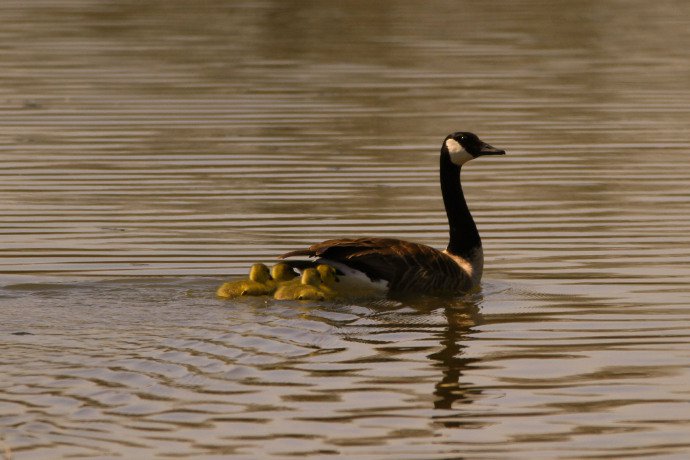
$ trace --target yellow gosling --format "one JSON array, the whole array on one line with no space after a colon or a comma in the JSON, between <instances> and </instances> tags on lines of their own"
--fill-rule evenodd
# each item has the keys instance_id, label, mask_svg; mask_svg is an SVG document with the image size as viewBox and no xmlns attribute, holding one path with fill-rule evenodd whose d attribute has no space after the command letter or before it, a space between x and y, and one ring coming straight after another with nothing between
<instances>
[{"instance_id":1,"label":"yellow gosling","mask_svg":"<svg viewBox=\"0 0 690 460\"><path fill-rule=\"evenodd\" d=\"M280 300L324 300L327 296L320 290L321 278L318 271L312 267L304 270L299 284L287 282L280 286L275 293L274 298Z\"/></svg>"},{"instance_id":2,"label":"yellow gosling","mask_svg":"<svg viewBox=\"0 0 690 460\"><path fill-rule=\"evenodd\" d=\"M271 270L271 275L273 279L276 283L282 283L287 282L299 277L292 267L285 263L281 262L273 266Z\"/></svg>"},{"instance_id":3,"label":"yellow gosling","mask_svg":"<svg viewBox=\"0 0 690 460\"><path fill-rule=\"evenodd\" d=\"M323 292L326 299L331 299L335 298L339 296L335 286L336 282L336 272L335 268L329 265L323 264L319 264L316 269L320 276L321 280L321 284L319 289Z\"/></svg>"},{"instance_id":4,"label":"yellow gosling","mask_svg":"<svg viewBox=\"0 0 690 460\"><path fill-rule=\"evenodd\" d=\"M326 297L321 288L322 281L319 273L316 269L310 268L304 270L301 279L301 285L297 292L297 300L324 300Z\"/></svg>"},{"instance_id":5,"label":"yellow gosling","mask_svg":"<svg viewBox=\"0 0 690 460\"><path fill-rule=\"evenodd\" d=\"M254 296L267 295L272 294L275 289L275 283L272 281L270 272L267 266L263 264L253 264L250 270L249 279L225 283L219 287L216 292L217 296L225 298L231 298L249 295Z\"/></svg>"}]
</instances>

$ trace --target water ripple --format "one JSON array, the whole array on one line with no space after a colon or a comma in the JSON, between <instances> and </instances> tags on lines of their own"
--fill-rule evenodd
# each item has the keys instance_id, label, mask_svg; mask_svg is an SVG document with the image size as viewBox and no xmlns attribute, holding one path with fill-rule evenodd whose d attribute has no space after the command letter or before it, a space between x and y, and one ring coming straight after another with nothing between
<instances>
[{"instance_id":1,"label":"water ripple","mask_svg":"<svg viewBox=\"0 0 690 460\"><path fill-rule=\"evenodd\" d=\"M7 458L269 458L338 456L370 459L684 457L690 452L687 392L690 333L690 210L686 194L689 108L686 5L678 0L653 5L638 1L623 10L615 0L581 4L532 0L491 4L439 0L422 8L412 2L304 5L291 1L201 2L192 9L180 2L6 1L1 6L3 70L0 80L0 374L0 456ZM212 294L220 282L245 273L250 264L326 238L368 235L407 238L442 248L447 242L447 226L438 183L438 150L444 135L458 129L474 131L509 155L477 161L463 170L465 192L482 234L487 261L482 290L462 299L310 304L257 298L223 301Z\"/></svg>"}]
</instances>

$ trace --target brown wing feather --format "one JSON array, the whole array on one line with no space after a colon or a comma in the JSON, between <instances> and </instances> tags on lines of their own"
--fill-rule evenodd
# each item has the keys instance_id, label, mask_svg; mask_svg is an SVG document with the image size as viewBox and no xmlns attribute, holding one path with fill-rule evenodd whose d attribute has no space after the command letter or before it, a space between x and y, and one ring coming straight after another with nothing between
<instances>
[{"instance_id":1,"label":"brown wing feather","mask_svg":"<svg viewBox=\"0 0 690 460\"><path fill-rule=\"evenodd\" d=\"M389 290L396 292L435 293L453 293L469 289L472 284L470 277L452 258L440 251L425 245L402 240L383 238L358 238L330 240L315 244L306 249L294 251L284 254L281 258L297 256L319 257L342 263L366 274L373 280L384 280L389 282Z\"/></svg>"}]
</instances>

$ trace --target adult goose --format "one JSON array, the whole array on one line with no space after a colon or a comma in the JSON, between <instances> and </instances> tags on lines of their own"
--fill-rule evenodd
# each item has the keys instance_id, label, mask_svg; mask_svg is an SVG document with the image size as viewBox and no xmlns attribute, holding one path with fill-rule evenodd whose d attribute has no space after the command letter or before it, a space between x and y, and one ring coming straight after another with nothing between
<instances>
[{"instance_id":1,"label":"adult goose","mask_svg":"<svg viewBox=\"0 0 690 460\"><path fill-rule=\"evenodd\" d=\"M316 258L315 264L329 264L338 270L338 292L359 292L370 289L396 294L417 294L452 295L466 292L479 285L483 269L483 254L480 236L463 194L460 175L462 166L470 160L487 155L502 155L506 151L495 148L479 139L475 134L468 132L455 132L445 138L441 147L440 162L440 180L443 199L449 223L450 240L446 249L442 251L422 244L390 238L376 238L334 239L315 244L307 248L286 253L279 258L300 257Z\"/></svg>"}]
</instances>

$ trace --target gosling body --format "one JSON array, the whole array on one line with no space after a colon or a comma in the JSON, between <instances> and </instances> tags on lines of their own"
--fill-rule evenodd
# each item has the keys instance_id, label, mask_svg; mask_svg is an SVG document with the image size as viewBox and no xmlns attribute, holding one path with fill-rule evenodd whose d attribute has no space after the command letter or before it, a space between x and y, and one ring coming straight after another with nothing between
<instances>
[{"instance_id":1,"label":"gosling body","mask_svg":"<svg viewBox=\"0 0 690 460\"><path fill-rule=\"evenodd\" d=\"M278 288L275 293L274 298L278 300L326 300L326 295L321 289L322 282L319 272L313 268L306 268L302 274L301 278L296 282L289 282L285 283Z\"/></svg>"},{"instance_id":2,"label":"gosling body","mask_svg":"<svg viewBox=\"0 0 690 460\"><path fill-rule=\"evenodd\" d=\"M231 282L227 282L220 286L216 292L217 296L224 298L231 298L243 296L250 296L271 295L275 290L276 286L271 277L270 271L266 265L262 264L255 264L251 267L248 279Z\"/></svg>"}]
</instances>

